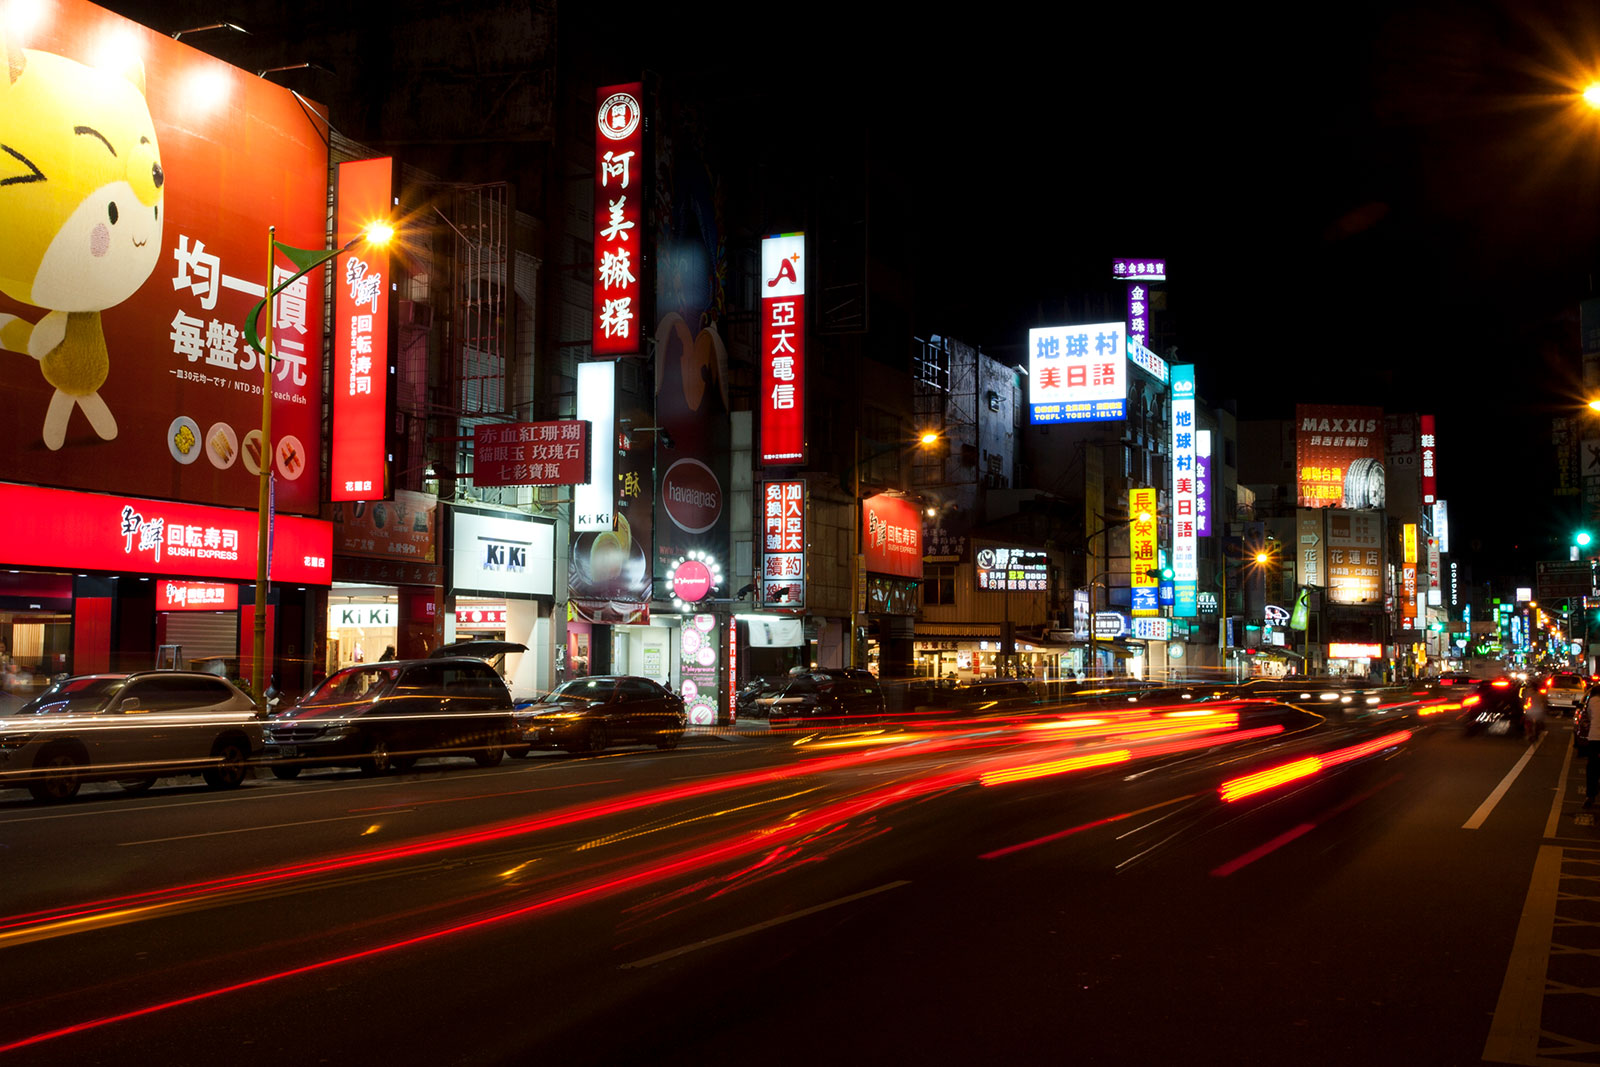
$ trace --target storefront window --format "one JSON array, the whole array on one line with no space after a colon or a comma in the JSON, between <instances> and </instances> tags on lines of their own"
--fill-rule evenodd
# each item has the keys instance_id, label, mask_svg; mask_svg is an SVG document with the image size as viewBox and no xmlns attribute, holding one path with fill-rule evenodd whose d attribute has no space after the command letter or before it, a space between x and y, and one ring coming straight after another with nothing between
<instances>
[{"instance_id":1,"label":"storefront window","mask_svg":"<svg viewBox=\"0 0 1600 1067\"><path fill-rule=\"evenodd\" d=\"M923 604L928 605L947 605L956 603L954 593L956 564L929 564L925 566L922 582Z\"/></svg>"}]
</instances>

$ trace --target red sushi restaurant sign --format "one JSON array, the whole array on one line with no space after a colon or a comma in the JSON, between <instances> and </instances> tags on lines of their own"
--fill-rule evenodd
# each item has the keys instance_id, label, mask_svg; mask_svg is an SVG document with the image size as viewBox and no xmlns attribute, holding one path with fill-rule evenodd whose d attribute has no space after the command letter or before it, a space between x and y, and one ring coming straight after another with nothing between
<instances>
[{"instance_id":1,"label":"red sushi restaurant sign","mask_svg":"<svg viewBox=\"0 0 1600 1067\"><path fill-rule=\"evenodd\" d=\"M388 253L381 247L361 243L334 264L334 366L332 380L332 435L330 500L382 500L388 496L387 431L391 376L389 349L390 266ZM386 157L338 164L338 244L342 246L378 223L387 224L391 214L394 169L392 159Z\"/></svg>"},{"instance_id":2,"label":"red sushi restaurant sign","mask_svg":"<svg viewBox=\"0 0 1600 1067\"><path fill-rule=\"evenodd\" d=\"M234 584L165 580L160 580L156 586L156 611L215 611L236 610L238 606L238 586Z\"/></svg>"},{"instance_id":3,"label":"red sushi restaurant sign","mask_svg":"<svg viewBox=\"0 0 1600 1067\"><path fill-rule=\"evenodd\" d=\"M597 356L635 355L641 353L643 237L646 196L642 83L629 83L597 89L593 228L594 261L591 351Z\"/></svg>"},{"instance_id":4,"label":"red sushi restaurant sign","mask_svg":"<svg viewBox=\"0 0 1600 1067\"><path fill-rule=\"evenodd\" d=\"M866 572L921 579L923 572L922 530L920 516L913 501L900 497L880 494L863 501L863 549Z\"/></svg>"},{"instance_id":5,"label":"red sushi restaurant sign","mask_svg":"<svg viewBox=\"0 0 1600 1067\"><path fill-rule=\"evenodd\" d=\"M14 565L253 581L256 576L257 512L0 483L0 511L7 519L0 527L0 557ZM279 514L273 524L271 577L278 583L331 585L332 524L325 521Z\"/></svg>"},{"instance_id":6,"label":"red sushi restaurant sign","mask_svg":"<svg viewBox=\"0 0 1600 1067\"><path fill-rule=\"evenodd\" d=\"M550 485L581 485L590 481L589 446L590 423L575 419L532 423L478 425L474 429L474 456L473 483L478 487Z\"/></svg>"}]
</instances>

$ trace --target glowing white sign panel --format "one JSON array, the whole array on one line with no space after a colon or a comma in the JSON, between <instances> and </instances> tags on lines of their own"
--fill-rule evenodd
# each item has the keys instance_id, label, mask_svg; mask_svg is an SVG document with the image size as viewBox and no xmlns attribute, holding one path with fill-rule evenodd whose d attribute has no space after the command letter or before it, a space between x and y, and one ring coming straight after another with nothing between
<instances>
[{"instance_id":1,"label":"glowing white sign panel","mask_svg":"<svg viewBox=\"0 0 1600 1067\"><path fill-rule=\"evenodd\" d=\"M1030 422L1035 424L1122 419L1126 413L1127 361L1126 322L1105 323L1032 329L1029 333L1029 390Z\"/></svg>"}]
</instances>

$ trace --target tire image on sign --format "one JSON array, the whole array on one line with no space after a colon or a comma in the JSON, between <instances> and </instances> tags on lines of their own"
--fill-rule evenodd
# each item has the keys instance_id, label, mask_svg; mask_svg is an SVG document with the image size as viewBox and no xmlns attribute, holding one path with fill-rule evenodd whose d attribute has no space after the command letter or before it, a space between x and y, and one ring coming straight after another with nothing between
<instances>
[{"instance_id":1,"label":"tire image on sign","mask_svg":"<svg viewBox=\"0 0 1600 1067\"><path fill-rule=\"evenodd\" d=\"M1344 507L1350 509L1383 508L1386 498L1385 474L1381 461L1369 456L1353 460L1346 472L1344 492Z\"/></svg>"}]
</instances>

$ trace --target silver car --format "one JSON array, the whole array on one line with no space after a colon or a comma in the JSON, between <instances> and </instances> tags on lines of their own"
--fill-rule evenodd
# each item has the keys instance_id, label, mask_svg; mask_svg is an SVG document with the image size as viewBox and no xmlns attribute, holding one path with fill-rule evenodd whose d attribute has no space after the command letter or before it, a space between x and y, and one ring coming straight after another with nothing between
<instances>
[{"instance_id":1,"label":"silver car","mask_svg":"<svg viewBox=\"0 0 1600 1067\"><path fill-rule=\"evenodd\" d=\"M1543 688L1547 704L1553 712L1558 712L1564 717L1568 717L1584 699L1587 687L1583 676L1572 672L1562 672L1553 675L1545 681Z\"/></svg>"},{"instance_id":2,"label":"silver car","mask_svg":"<svg viewBox=\"0 0 1600 1067\"><path fill-rule=\"evenodd\" d=\"M262 727L253 701L243 692L218 675L179 671L150 671L121 674L82 675L58 681L13 714L0 719L0 787L25 787L41 802L71 799L86 780L116 780L128 792L142 792L164 777L199 773L212 788L234 788L245 779L248 761L261 749Z\"/></svg>"}]
</instances>

